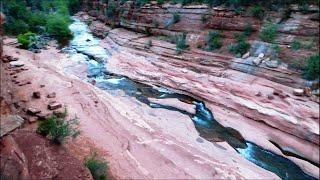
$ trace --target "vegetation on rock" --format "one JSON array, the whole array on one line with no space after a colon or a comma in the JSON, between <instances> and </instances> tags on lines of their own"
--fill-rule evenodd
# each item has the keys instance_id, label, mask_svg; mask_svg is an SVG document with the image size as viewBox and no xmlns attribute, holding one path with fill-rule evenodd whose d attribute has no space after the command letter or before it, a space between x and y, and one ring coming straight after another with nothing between
<instances>
[{"instance_id":1,"label":"vegetation on rock","mask_svg":"<svg viewBox=\"0 0 320 180\"><path fill-rule=\"evenodd\" d=\"M238 54L242 55L246 53L250 48L250 44L246 41L246 39L245 35L241 34L235 34L236 43L229 46L229 51L234 54Z\"/></svg>"},{"instance_id":2,"label":"vegetation on rock","mask_svg":"<svg viewBox=\"0 0 320 180\"><path fill-rule=\"evenodd\" d=\"M85 159L85 165L90 171L92 175L94 180L103 180L107 179L108 174L107 171L108 167L108 163L103 160L100 158L98 158L96 153L92 153L90 156Z\"/></svg>"},{"instance_id":3,"label":"vegetation on rock","mask_svg":"<svg viewBox=\"0 0 320 180\"><path fill-rule=\"evenodd\" d=\"M320 73L320 57L318 53L317 55L313 55L308 58L307 61L307 65L306 69L304 73L305 78L309 80L316 80L318 79L319 81Z\"/></svg>"},{"instance_id":4,"label":"vegetation on rock","mask_svg":"<svg viewBox=\"0 0 320 180\"><path fill-rule=\"evenodd\" d=\"M277 24L269 23L267 23L262 29L261 33L260 34L260 38L261 40L266 42L273 43L277 35L277 30L278 28Z\"/></svg>"},{"instance_id":5,"label":"vegetation on rock","mask_svg":"<svg viewBox=\"0 0 320 180\"><path fill-rule=\"evenodd\" d=\"M65 118L67 113L65 113L59 116L53 115L49 118L39 123L37 130L38 133L44 136L48 136L53 143L60 144L64 142L64 141L67 137L71 137L75 138L78 134L79 136L80 131L77 130L76 126L78 123L77 119L75 118L67 121Z\"/></svg>"},{"instance_id":6,"label":"vegetation on rock","mask_svg":"<svg viewBox=\"0 0 320 180\"><path fill-rule=\"evenodd\" d=\"M250 11L250 15L257 18L262 20L264 16L264 12L265 13L263 8L259 5L257 5L252 7L248 10Z\"/></svg>"},{"instance_id":7,"label":"vegetation on rock","mask_svg":"<svg viewBox=\"0 0 320 180\"><path fill-rule=\"evenodd\" d=\"M181 34L183 35L176 35L174 39L175 39L176 45L176 52L179 54L181 54L183 51L184 50L188 48L189 46L186 41L186 34Z\"/></svg>"},{"instance_id":8,"label":"vegetation on rock","mask_svg":"<svg viewBox=\"0 0 320 180\"><path fill-rule=\"evenodd\" d=\"M222 47L221 36L221 34L219 32L215 31L210 31L207 38L207 42L208 50L213 51L211 50L220 49Z\"/></svg>"}]
</instances>

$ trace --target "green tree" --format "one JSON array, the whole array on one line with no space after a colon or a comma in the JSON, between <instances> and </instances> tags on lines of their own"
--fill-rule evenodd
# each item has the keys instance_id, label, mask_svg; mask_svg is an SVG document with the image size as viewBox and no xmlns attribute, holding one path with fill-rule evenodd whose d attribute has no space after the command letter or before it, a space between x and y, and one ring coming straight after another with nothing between
<instances>
[{"instance_id":1,"label":"green tree","mask_svg":"<svg viewBox=\"0 0 320 180\"><path fill-rule=\"evenodd\" d=\"M68 16L64 16L59 14L56 14L49 16L47 23L47 30L50 35L60 37L68 37L72 36L70 29L68 27L71 22Z\"/></svg>"}]
</instances>

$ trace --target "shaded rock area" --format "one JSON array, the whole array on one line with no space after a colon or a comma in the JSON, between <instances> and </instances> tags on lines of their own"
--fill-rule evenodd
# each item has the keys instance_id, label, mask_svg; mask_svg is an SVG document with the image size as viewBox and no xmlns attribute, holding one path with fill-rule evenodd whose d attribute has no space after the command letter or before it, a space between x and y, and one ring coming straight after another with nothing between
<instances>
[{"instance_id":1,"label":"shaded rock area","mask_svg":"<svg viewBox=\"0 0 320 180\"><path fill-rule=\"evenodd\" d=\"M24 119L17 115L1 115L0 120L1 124L0 125L0 137L1 137L20 127L21 127L24 122Z\"/></svg>"},{"instance_id":2,"label":"shaded rock area","mask_svg":"<svg viewBox=\"0 0 320 180\"><path fill-rule=\"evenodd\" d=\"M92 179L92 177L89 170L83 166L82 162L75 158L63 148L59 146L53 145L46 139L32 132L24 130L19 130L1 139L1 152L0 150L1 158L1 179L72 179Z\"/></svg>"}]
</instances>

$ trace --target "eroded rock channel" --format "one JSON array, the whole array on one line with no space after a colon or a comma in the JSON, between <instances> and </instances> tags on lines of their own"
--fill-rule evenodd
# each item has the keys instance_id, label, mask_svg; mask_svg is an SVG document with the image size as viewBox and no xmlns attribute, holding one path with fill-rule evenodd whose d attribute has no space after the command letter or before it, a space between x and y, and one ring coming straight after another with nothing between
<instances>
[{"instance_id":1,"label":"eroded rock channel","mask_svg":"<svg viewBox=\"0 0 320 180\"><path fill-rule=\"evenodd\" d=\"M74 71L74 67L67 67L65 70L72 73L84 80L90 82L100 88L107 91L112 94L116 93L120 90L130 97L134 97L139 101L153 108L163 108L168 110L177 111L189 116L192 120L201 137L209 141L223 149L223 147L215 143L225 141L231 146L242 156L248 160L261 167L276 174L283 179L316 179L305 173L295 164L292 161L265 149L255 144L245 140L239 132L233 128L225 127L215 120L213 113L207 108L203 102L187 95L177 93L166 88L150 84L146 82L139 82L132 80L127 77L110 73L106 69L105 65L108 61L109 53L99 45L99 39L94 37L88 29L87 25L74 17L74 22L69 26L75 36L70 42L69 46L62 50L69 54L72 60L76 60L79 66L86 66L87 70L82 72L85 74ZM169 103L173 101L184 103L180 106L175 103ZM198 138L197 141L201 143L204 139Z\"/></svg>"}]
</instances>

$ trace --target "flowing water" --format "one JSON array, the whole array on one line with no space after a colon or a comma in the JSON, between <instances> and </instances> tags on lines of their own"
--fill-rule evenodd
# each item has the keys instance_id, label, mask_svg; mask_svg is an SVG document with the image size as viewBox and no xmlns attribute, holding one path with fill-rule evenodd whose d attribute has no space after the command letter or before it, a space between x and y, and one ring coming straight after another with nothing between
<instances>
[{"instance_id":1,"label":"flowing water","mask_svg":"<svg viewBox=\"0 0 320 180\"><path fill-rule=\"evenodd\" d=\"M216 142L225 141L231 145L238 153L248 160L257 165L276 174L283 179L316 179L306 174L295 164L290 160L266 150L259 146L245 140L237 130L223 126L215 120L213 114L206 107L204 103L186 95L176 93L162 87L151 86L134 81L126 77L108 73L104 65L108 60L111 54L101 47L99 45L100 40L94 37L88 29L87 25L75 18L73 23L69 26L74 35L67 48L64 48L64 51L70 54L72 60L78 57L84 57L86 61L85 62L88 68L87 72L87 76L84 80L95 82L96 86L111 93L115 93L119 90L123 90L127 96L131 96L153 108L163 108L174 111L178 111L189 116L193 121L197 130L200 134L200 136L212 142ZM151 97L159 99L171 98L175 98L181 101L194 104L196 108L196 113L193 114L174 107L152 103L147 99Z\"/></svg>"}]
</instances>

